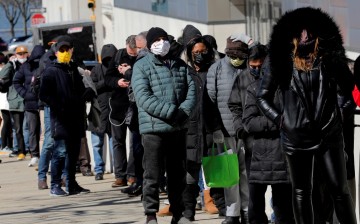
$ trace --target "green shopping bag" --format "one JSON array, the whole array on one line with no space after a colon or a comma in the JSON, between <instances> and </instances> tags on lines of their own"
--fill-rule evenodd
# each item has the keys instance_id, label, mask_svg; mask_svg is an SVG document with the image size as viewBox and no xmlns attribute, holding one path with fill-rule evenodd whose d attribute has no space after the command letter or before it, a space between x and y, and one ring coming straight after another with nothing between
<instances>
[{"instance_id":1,"label":"green shopping bag","mask_svg":"<svg viewBox=\"0 0 360 224\"><path fill-rule=\"evenodd\" d=\"M224 148L225 152L219 155L215 155L214 143L212 149L212 155L207 157L203 157L202 162L205 179L207 186L211 187L215 187L222 188L230 187L239 183L239 167L237 154L229 154L226 146L224 142Z\"/></svg>"}]
</instances>

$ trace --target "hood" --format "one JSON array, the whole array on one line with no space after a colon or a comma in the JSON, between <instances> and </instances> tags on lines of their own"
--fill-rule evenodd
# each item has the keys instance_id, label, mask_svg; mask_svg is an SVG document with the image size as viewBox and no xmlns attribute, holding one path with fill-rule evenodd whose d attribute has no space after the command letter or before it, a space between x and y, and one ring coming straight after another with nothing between
<instances>
[{"instance_id":1,"label":"hood","mask_svg":"<svg viewBox=\"0 0 360 224\"><path fill-rule=\"evenodd\" d=\"M36 45L33 49L30 56L28 60L31 61L35 61L33 60L40 59L45 53L45 48L41 45Z\"/></svg>"},{"instance_id":2,"label":"hood","mask_svg":"<svg viewBox=\"0 0 360 224\"><path fill-rule=\"evenodd\" d=\"M269 47L269 52L271 71L274 76L278 76L283 74L292 74L293 65L292 56L293 45L292 42L294 37L299 37L303 30L305 29L311 32L314 38L318 38L319 42L318 46L319 50L318 55L323 58L323 62L331 67L339 63L346 63L345 48L344 50L342 37L339 29L337 25L331 17L325 12L320 9L309 7L303 7L305 8L300 8L287 12L282 16L274 27L270 38ZM290 75L286 77L283 76L276 79L282 82L287 82L291 79Z\"/></svg>"},{"instance_id":3,"label":"hood","mask_svg":"<svg viewBox=\"0 0 360 224\"><path fill-rule=\"evenodd\" d=\"M114 56L117 51L117 48L112 44L107 44L103 46L101 52L101 60L103 61L105 58L110 57L110 58Z\"/></svg>"}]
</instances>

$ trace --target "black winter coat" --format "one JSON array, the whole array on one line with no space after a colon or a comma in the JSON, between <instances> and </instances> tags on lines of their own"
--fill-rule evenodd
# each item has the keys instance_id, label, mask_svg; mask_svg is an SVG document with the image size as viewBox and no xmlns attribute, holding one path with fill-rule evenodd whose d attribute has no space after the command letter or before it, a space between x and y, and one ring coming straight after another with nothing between
<instances>
[{"instance_id":1,"label":"black winter coat","mask_svg":"<svg viewBox=\"0 0 360 224\"><path fill-rule=\"evenodd\" d=\"M83 137L85 133L85 101L82 96L85 90L85 87L82 80L82 76L78 73L77 65L71 62L70 65L61 64L54 61L47 66L43 74L39 95L39 98L50 106L51 132L53 138L59 140L57 139L79 138Z\"/></svg>"},{"instance_id":2,"label":"black winter coat","mask_svg":"<svg viewBox=\"0 0 360 224\"><path fill-rule=\"evenodd\" d=\"M284 15L274 27L269 46L270 69L264 76L258 95L258 104L267 117L279 125L284 150L290 154L303 150L311 151L319 149L343 148L342 135L342 121L340 109L337 99L338 88L346 101L351 102L352 98L351 92L354 86L353 77L348 67L342 40L339 29L333 20L319 9L307 8L301 8ZM292 53L293 46L291 44L294 37L298 37L304 27L310 30L314 38L318 38L318 54L311 70L307 72L294 69ZM280 110L274 107L272 100L279 87L282 95ZM340 107L345 107L353 104L345 103ZM296 24L302 24L301 28Z\"/></svg>"},{"instance_id":3,"label":"black winter coat","mask_svg":"<svg viewBox=\"0 0 360 224\"><path fill-rule=\"evenodd\" d=\"M91 76L92 80L95 85L97 92L97 100L99 104L101 112L100 119L102 124L98 127L95 127L92 121L89 119L88 130L93 132L97 132L98 134L111 133L109 118L109 100L111 96L112 89L109 86L105 85L105 75L108 69L109 64L106 65L102 64L98 64L93 68L91 72ZM102 62L109 62L114 54L116 53L117 49L111 44L107 44L109 45L104 45L101 54L102 58Z\"/></svg>"},{"instance_id":4,"label":"black winter coat","mask_svg":"<svg viewBox=\"0 0 360 224\"><path fill-rule=\"evenodd\" d=\"M196 92L196 103L195 107L191 113L189 117L187 137L187 160L193 161L201 164L201 160L204 155L207 155L208 149L210 149L212 145L213 141L212 133L216 130L221 130L221 123L220 116L216 107L212 102L207 92L206 85L206 78L207 72L197 72L190 66L188 69L189 74L192 78L195 84Z\"/></svg>"},{"instance_id":5,"label":"black winter coat","mask_svg":"<svg viewBox=\"0 0 360 224\"><path fill-rule=\"evenodd\" d=\"M289 179L289 175L284 153L281 149L280 138L280 134L278 129L275 124L264 115L260 110L256 102L256 94L260 84L261 80L259 79L248 86L247 90L243 115L244 129L252 138L252 154L249 175L248 177L249 183L269 184L290 183ZM277 104L280 98L275 97L275 104Z\"/></svg>"},{"instance_id":6,"label":"black winter coat","mask_svg":"<svg viewBox=\"0 0 360 224\"><path fill-rule=\"evenodd\" d=\"M18 93L24 100L24 107L26 111L37 110L39 109L38 104L38 95L32 91L31 84L33 77L34 72L39 68L39 60L45 52L45 50L42 46L38 45L34 47L31 55L27 61L21 66L19 70L15 75L13 79L13 84L15 88Z\"/></svg>"},{"instance_id":7,"label":"black winter coat","mask_svg":"<svg viewBox=\"0 0 360 224\"><path fill-rule=\"evenodd\" d=\"M128 63L132 68L135 62L136 57L132 57L127 54L126 48L122 48L124 49L119 49L117 53L112 58L109 64L105 77L105 85L112 89L110 104L111 108L110 114L110 118L114 119L120 122L124 121L126 113L130 104L129 101L128 92L129 92L128 88L122 88L118 86L118 81L122 78L129 80L131 80L132 73L132 69L127 70L125 75L119 73L117 66L123 62Z\"/></svg>"}]
</instances>

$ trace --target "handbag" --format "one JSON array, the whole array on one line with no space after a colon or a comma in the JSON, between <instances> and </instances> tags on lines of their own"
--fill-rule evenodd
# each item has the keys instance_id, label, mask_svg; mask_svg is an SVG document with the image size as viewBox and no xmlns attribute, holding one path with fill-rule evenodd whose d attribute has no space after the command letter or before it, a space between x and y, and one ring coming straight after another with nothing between
<instances>
[{"instance_id":1,"label":"handbag","mask_svg":"<svg viewBox=\"0 0 360 224\"><path fill-rule=\"evenodd\" d=\"M224 142L224 153L215 155L214 143L212 149L212 155L202 158L202 163L205 179L206 184L210 187L225 188L230 187L239 183L239 167L237 154L229 154L226 146Z\"/></svg>"}]
</instances>

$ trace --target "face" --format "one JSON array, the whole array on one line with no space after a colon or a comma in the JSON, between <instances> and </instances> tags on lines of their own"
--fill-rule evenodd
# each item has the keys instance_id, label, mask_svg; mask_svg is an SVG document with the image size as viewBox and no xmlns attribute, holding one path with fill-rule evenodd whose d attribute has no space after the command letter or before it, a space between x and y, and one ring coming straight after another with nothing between
<instances>
[{"instance_id":1,"label":"face","mask_svg":"<svg viewBox=\"0 0 360 224\"><path fill-rule=\"evenodd\" d=\"M137 51L138 51L145 48L147 43L146 44L146 40L142 38L138 38L134 41L136 41L136 45Z\"/></svg>"},{"instance_id":2,"label":"face","mask_svg":"<svg viewBox=\"0 0 360 224\"><path fill-rule=\"evenodd\" d=\"M258 59L254 60L249 60L249 67L252 69L260 69L260 68L263 63L263 59Z\"/></svg>"},{"instance_id":3,"label":"face","mask_svg":"<svg viewBox=\"0 0 360 224\"><path fill-rule=\"evenodd\" d=\"M16 58L19 59L24 59L28 57L28 52L18 52L20 53L16 53Z\"/></svg>"},{"instance_id":4,"label":"face","mask_svg":"<svg viewBox=\"0 0 360 224\"><path fill-rule=\"evenodd\" d=\"M205 45L202 43L196 43L193 48L192 51L193 58L197 55L201 54L205 54L207 53L207 49Z\"/></svg>"},{"instance_id":5,"label":"face","mask_svg":"<svg viewBox=\"0 0 360 224\"><path fill-rule=\"evenodd\" d=\"M130 48L129 45L126 45L126 49L129 56L136 57L137 55L137 48Z\"/></svg>"}]
</instances>

